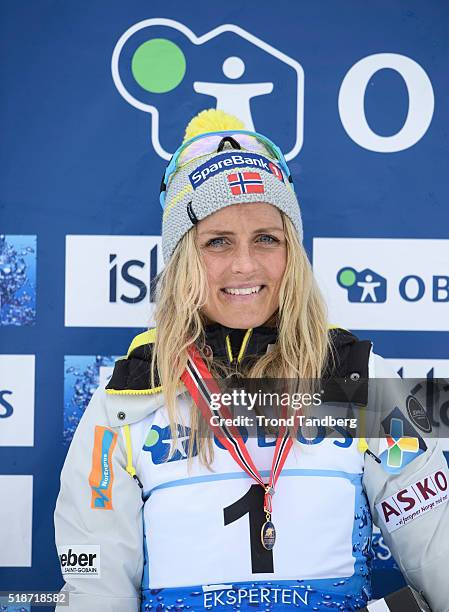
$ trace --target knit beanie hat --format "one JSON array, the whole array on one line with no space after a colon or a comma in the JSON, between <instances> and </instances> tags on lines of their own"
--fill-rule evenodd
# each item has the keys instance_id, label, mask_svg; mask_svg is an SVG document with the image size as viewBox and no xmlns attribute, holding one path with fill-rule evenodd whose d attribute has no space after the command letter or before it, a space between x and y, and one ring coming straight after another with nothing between
<instances>
[{"instance_id":1,"label":"knit beanie hat","mask_svg":"<svg viewBox=\"0 0 449 612\"><path fill-rule=\"evenodd\" d=\"M283 166L270 149L257 142L257 134L237 132L245 129L241 121L234 117L216 109L209 109L194 117L187 127L184 143L202 134L214 137L214 132L237 130L236 134L229 138L224 138L218 149L212 152L203 145L211 139L206 136L193 141L189 146L190 151L187 163L182 164L182 152L176 170L168 177L167 184L162 183L161 194L165 193L162 226L162 245L164 261L167 264L181 238L197 223L206 217L230 205L240 203L263 202L273 205L288 216L297 230L300 242L302 242L303 232L299 205L284 162ZM218 134L217 143L221 140Z\"/></svg>"}]
</instances>

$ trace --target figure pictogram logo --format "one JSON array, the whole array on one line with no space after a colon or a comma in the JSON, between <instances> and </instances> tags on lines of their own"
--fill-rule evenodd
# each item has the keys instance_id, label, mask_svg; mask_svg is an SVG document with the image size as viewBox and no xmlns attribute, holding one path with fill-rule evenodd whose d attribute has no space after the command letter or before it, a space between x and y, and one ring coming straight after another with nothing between
<instances>
[{"instance_id":1,"label":"figure pictogram logo","mask_svg":"<svg viewBox=\"0 0 449 612\"><path fill-rule=\"evenodd\" d=\"M301 150L303 139L304 71L299 62L237 25L225 24L198 36L181 22L164 18L150 18L137 23L126 30L116 43L112 56L111 66L114 83L121 96L130 104L151 116L151 137L153 148L161 158L168 160L179 144L179 134L172 126L186 125L192 116L204 109L214 107L238 117L249 131L268 132L285 153L287 161L293 159ZM272 116L277 117L273 131ZM180 106L179 99L189 102Z\"/></svg>"}]
</instances>

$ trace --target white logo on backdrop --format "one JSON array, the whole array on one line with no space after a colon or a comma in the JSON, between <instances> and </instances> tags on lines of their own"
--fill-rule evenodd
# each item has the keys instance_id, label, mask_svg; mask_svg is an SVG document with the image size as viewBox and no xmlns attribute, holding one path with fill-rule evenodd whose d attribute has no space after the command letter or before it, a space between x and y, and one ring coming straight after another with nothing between
<instances>
[{"instance_id":1,"label":"white logo on backdrop","mask_svg":"<svg viewBox=\"0 0 449 612\"><path fill-rule=\"evenodd\" d=\"M103 327L147 327L153 325L154 295L154 282L162 267L161 236L105 236L67 235L66 240L65 311L65 326Z\"/></svg>"},{"instance_id":2,"label":"white logo on backdrop","mask_svg":"<svg viewBox=\"0 0 449 612\"><path fill-rule=\"evenodd\" d=\"M159 111L157 107L139 100L128 91L122 80L119 67L122 50L131 37L145 28L157 26L165 26L183 34L195 45L199 46L227 32L231 32L273 57L291 67L296 73L296 135L294 147L284 154L287 160L294 158L300 151L303 140L304 72L299 63L276 48L238 26L231 24L224 24L200 36L195 34L181 22L164 18L151 18L137 23L124 32L114 48L111 65L113 80L119 92L128 103L151 116L151 138L154 149L161 158L168 160L172 154L166 151L161 145L159 129ZM255 130L251 109L251 99L258 96L270 94L275 86L274 82L246 83L229 82L238 80L245 73L246 67L243 58L231 55L222 64L222 73L226 80L222 82L214 82L194 81L192 92L209 95L216 99L216 107L240 118L249 130ZM168 52L180 54L180 62L184 62L184 72L180 69L179 83L182 79L185 71L185 58L181 49L168 41ZM162 85L158 90L156 85L152 91L156 93L169 91L178 85L176 81L172 85ZM151 39L147 42L160 43L160 39ZM275 107L272 113L277 113Z\"/></svg>"},{"instance_id":3,"label":"white logo on backdrop","mask_svg":"<svg viewBox=\"0 0 449 612\"><path fill-rule=\"evenodd\" d=\"M355 63L347 72L342 82L338 97L338 109L343 126L350 138L360 146L371 151L390 153L406 149L417 143L427 131L432 119L434 110L434 94L432 84L425 70L413 59L397 53L376 53L363 58ZM123 82L120 72L120 62L130 63L126 56L121 60L122 52L131 37L149 27L149 39L138 48L131 61L133 77L143 89L153 93L165 93L174 89L182 82L186 72L186 58L180 47L170 40L152 37L151 28L161 26L170 28L176 33L180 32L193 44L199 46L227 32L231 32L294 69L296 74L296 137L294 147L286 153L286 160L293 159L301 149L303 141L304 105L304 72L299 62L237 25L223 24L199 37L181 22L164 18L152 18L138 22L125 31L116 44L112 56L111 66L113 79L118 91L127 102L139 110L150 114L152 144L157 154L167 161L172 155L162 147L160 135L159 109L155 106L133 96ZM276 86L271 80L253 83L241 83L237 81L245 74L247 65L241 57L230 54L222 64L221 71L223 76L212 82L197 80L192 83L192 93L209 95L216 100L216 107L239 117L250 131L255 129L251 108L251 100L256 97L270 95ZM370 80L375 74L384 69L395 70L404 81L408 94L408 110L406 119L400 130L391 136L381 136L372 130L366 118L364 105L366 89ZM167 63L165 70L161 70L161 60ZM170 79L167 74L173 75Z\"/></svg>"},{"instance_id":4,"label":"white logo on backdrop","mask_svg":"<svg viewBox=\"0 0 449 612\"><path fill-rule=\"evenodd\" d=\"M449 275L448 264L449 240L409 239L318 238L313 240L313 266L316 277L327 302L331 321L348 329L449 331Z\"/></svg>"},{"instance_id":5,"label":"white logo on backdrop","mask_svg":"<svg viewBox=\"0 0 449 612\"><path fill-rule=\"evenodd\" d=\"M35 384L35 355L0 355L0 446L34 446L34 406Z\"/></svg>"},{"instance_id":6,"label":"white logo on backdrop","mask_svg":"<svg viewBox=\"0 0 449 612\"><path fill-rule=\"evenodd\" d=\"M427 74L419 64L407 56L390 53L380 53L365 57L352 66L343 80L339 94L338 104L341 121L347 133L357 144L366 149L373 151L387 153L396 152L409 148L418 142L426 132L432 120L434 109L434 95L431 82ZM366 89L371 78L379 71L386 68L394 70L403 78L408 92L408 112L404 125L396 134L389 136L380 136L371 129L366 118L364 105Z\"/></svg>"},{"instance_id":7,"label":"white logo on backdrop","mask_svg":"<svg viewBox=\"0 0 449 612\"><path fill-rule=\"evenodd\" d=\"M32 553L32 524L33 492L33 477L29 475L0 475L0 538L1 542L0 551L0 567L31 567Z\"/></svg>"}]
</instances>

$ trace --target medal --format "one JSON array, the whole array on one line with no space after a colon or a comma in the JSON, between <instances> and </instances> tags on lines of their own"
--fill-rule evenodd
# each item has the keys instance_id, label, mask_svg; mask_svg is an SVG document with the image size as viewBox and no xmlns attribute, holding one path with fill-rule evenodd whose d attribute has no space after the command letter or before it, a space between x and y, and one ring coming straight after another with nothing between
<instances>
[{"instance_id":1,"label":"medal","mask_svg":"<svg viewBox=\"0 0 449 612\"><path fill-rule=\"evenodd\" d=\"M273 550L276 538L275 526L271 520L272 504L272 497L275 492L275 486L292 446L293 441L285 424L279 430L276 442L269 482L268 485L264 482L249 453L238 429L235 425L213 425L210 417L218 414L224 418L232 420L232 414L228 408L220 404L218 411L211 407L211 395L216 393L215 397L221 397L221 390L209 371L196 346L190 346L188 350L189 356L186 367L181 379L204 418L208 421L213 432L220 442L228 451L239 466L254 480L263 487L265 492L263 504L266 519L261 528L261 544L267 550ZM285 406L285 417L288 410Z\"/></svg>"},{"instance_id":2,"label":"medal","mask_svg":"<svg viewBox=\"0 0 449 612\"><path fill-rule=\"evenodd\" d=\"M272 550L274 546L276 538L276 533L274 525L271 521L271 514L266 512L266 518L267 518L266 522L262 525L261 532L261 538L262 546L267 550Z\"/></svg>"}]
</instances>

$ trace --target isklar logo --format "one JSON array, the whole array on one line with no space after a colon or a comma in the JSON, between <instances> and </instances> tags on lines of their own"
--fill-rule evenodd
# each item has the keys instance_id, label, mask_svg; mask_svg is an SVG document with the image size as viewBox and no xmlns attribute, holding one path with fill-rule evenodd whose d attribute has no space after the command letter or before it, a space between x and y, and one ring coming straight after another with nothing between
<instances>
[{"instance_id":1,"label":"isklar logo","mask_svg":"<svg viewBox=\"0 0 449 612\"><path fill-rule=\"evenodd\" d=\"M386 301L387 295L387 281L385 277L368 268L358 272L352 267L344 267L337 272L337 282L342 288L347 289L348 302L365 303L381 303Z\"/></svg>"},{"instance_id":2,"label":"isklar logo","mask_svg":"<svg viewBox=\"0 0 449 612\"><path fill-rule=\"evenodd\" d=\"M287 161L296 156L301 149L303 136L304 71L299 63L276 48L236 25L224 24L198 37L181 22L163 18L151 18L132 25L118 40L112 55L112 76L118 91L129 104L151 116L151 139L155 152L167 161L179 144L181 134L170 129L174 125L185 126L193 115L203 109L214 106L241 119L246 129L267 132L284 151Z\"/></svg>"}]
</instances>

